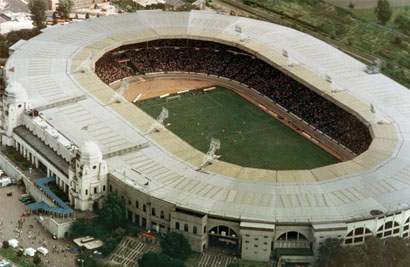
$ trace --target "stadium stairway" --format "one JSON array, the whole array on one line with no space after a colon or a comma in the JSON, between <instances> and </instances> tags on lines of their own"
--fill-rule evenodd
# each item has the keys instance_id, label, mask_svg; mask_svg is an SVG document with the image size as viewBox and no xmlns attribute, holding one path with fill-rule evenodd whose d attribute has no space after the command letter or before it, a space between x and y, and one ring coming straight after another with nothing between
<instances>
[{"instance_id":1,"label":"stadium stairway","mask_svg":"<svg viewBox=\"0 0 410 267\"><path fill-rule=\"evenodd\" d=\"M34 181L34 184L42 191L43 195L50 199L53 203L57 203L55 207L49 205L43 201L38 202L34 203L28 205L28 209L32 212L37 211L41 211L61 217L65 217L69 215L73 215L74 211L65 203L50 190L46 184L55 182L57 177L53 177L49 177L40 179Z\"/></svg>"}]
</instances>

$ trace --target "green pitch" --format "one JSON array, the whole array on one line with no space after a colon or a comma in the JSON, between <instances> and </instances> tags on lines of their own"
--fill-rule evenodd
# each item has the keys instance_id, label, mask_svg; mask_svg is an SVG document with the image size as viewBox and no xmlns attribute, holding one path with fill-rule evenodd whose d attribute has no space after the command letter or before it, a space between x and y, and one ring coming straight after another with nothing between
<instances>
[{"instance_id":1,"label":"green pitch","mask_svg":"<svg viewBox=\"0 0 410 267\"><path fill-rule=\"evenodd\" d=\"M221 156L220 160L247 167L280 170L310 169L339 162L339 160L306 139L240 96L228 89L217 87L217 89L206 92L195 90L181 95L180 99L155 98L136 102L139 107L155 119L160 113L163 106L169 110L169 118L165 120L164 124L170 124L167 128L195 148L205 153L208 151L210 141L213 137L221 140L221 148L215 152Z\"/></svg>"}]
</instances>

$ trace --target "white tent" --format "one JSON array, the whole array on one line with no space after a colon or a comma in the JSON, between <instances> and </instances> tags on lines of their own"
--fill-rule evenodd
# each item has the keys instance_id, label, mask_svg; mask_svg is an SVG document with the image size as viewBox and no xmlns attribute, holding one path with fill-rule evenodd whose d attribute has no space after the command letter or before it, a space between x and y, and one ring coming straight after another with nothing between
<instances>
[{"instance_id":1,"label":"white tent","mask_svg":"<svg viewBox=\"0 0 410 267\"><path fill-rule=\"evenodd\" d=\"M24 255L26 255L32 257L35 255L36 251L34 248L28 248L24 250Z\"/></svg>"},{"instance_id":2,"label":"white tent","mask_svg":"<svg viewBox=\"0 0 410 267\"><path fill-rule=\"evenodd\" d=\"M15 239L12 239L8 241L10 247L13 248L17 248L18 246L19 241Z\"/></svg>"},{"instance_id":3,"label":"white tent","mask_svg":"<svg viewBox=\"0 0 410 267\"><path fill-rule=\"evenodd\" d=\"M44 255L47 255L48 254L48 250L47 249L43 247L39 247L38 249L37 247L37 251Z\"/></svg>"}]
</instances>

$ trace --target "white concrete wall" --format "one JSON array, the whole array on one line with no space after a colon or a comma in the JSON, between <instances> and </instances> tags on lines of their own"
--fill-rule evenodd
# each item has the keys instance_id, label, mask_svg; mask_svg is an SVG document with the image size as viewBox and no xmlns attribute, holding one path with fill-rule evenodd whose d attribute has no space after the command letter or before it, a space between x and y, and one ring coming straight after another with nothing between
<instances>
[{"instance_id":1,"label":"white concrete wall","mask_svg":"<svg viewBox=\"0 0 410 267\"><path fill-rule=\"evenodd\" d=\"M24 115L24 125L36 136L40 139L48 146L53 149L56 153L67 161L69 162L71 157L71 151L60 143L57 139L46 133L45 129L42 128L38 125L32 121L32 117L28 115Z\"/></svg>"}]
</instances>

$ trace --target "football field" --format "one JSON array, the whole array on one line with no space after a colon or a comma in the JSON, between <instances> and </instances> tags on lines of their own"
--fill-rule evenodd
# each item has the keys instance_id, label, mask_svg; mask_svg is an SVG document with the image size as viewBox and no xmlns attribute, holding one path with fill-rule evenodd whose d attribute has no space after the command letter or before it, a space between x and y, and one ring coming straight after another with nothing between
<instances>
[{"instance_id":1,"label":"football field","mask_svg":"<svg viewBox=\"0 0 410 267\"><path fill-rule=\"evenodd\" d=\"M205 153L208 151L210 141L212 137L219 139L222 147L214 154L221 155L220 160L247 167L280 170L310 169L339 162L340 161L263 111L234 92L218 86L215 90L204 92L200 89L179 95L182 97L154 98L148 99L135 103L144 111L154 118L158 118L163 106L169 110L169 116L164 122L168 129L195 148Z\"/></svg>"}]
</instances>

